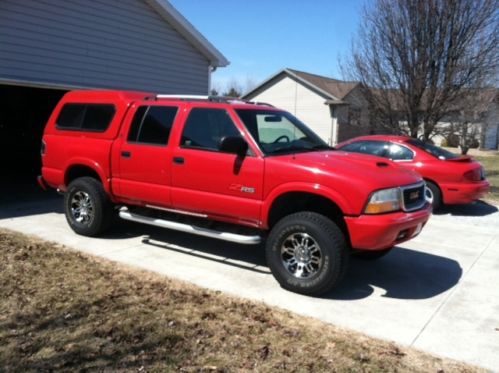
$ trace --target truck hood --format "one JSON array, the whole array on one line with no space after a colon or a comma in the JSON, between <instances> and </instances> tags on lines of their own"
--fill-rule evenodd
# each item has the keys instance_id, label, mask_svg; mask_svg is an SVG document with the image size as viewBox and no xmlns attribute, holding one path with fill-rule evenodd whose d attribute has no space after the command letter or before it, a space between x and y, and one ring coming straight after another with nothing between
<instances>
[{"instance_id":1,"label":"truck hood","mask_svg":"<svg viewBox=\"0 0 499 373\"><path fill-rule=\"evenodd\" d=\"M342 179L353 184L359 182L373 190L397 186L407 185L417 183L423 179L416 173L398 166L397 164L391 161L380 157L362 154L339 151L322 151L316 152L299 153L287 156L287 162L294 163L296 167L301 167L316 174L333 177L335 180Z\"/></svg>"}]
</instances>

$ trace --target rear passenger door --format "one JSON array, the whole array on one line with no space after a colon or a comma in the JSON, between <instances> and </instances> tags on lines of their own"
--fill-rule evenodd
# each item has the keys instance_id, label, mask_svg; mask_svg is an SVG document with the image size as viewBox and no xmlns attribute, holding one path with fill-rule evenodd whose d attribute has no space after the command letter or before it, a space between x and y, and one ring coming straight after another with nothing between
<instances>
[{"instance_id":1,"label":"rear passenger door","mask_svg":"<svg viewBox=\"0 0 499 373\"><path fill-rule=\"evenodd\" d=\"M188 211L250 225L257 225L259 221L262 195L264 160L260 157L256 156L250 151L243 157L228 153L220 152L219 147L220 140L227 136L242 136L228 110L220 108L194 107L188 114L180 137L174 149L172 175L172 203L176 209Z\"/></svg>"},{"instance_id":2,"label":"rear passenger door","mask_svg":"<svg viewBox=\"0 0 499 373\"><path fill-rule=\"evenodd\" d=\"M114 194L133 203L162 207L167 207L171 206L170 186L171 182L171 162L172 156L168 144L172 127L180 108L174 105L142 105L137 107L132 107L128 128L124 128L114 151L113 163L116 167L113 182Z\"/></svg>"}]
</instances>

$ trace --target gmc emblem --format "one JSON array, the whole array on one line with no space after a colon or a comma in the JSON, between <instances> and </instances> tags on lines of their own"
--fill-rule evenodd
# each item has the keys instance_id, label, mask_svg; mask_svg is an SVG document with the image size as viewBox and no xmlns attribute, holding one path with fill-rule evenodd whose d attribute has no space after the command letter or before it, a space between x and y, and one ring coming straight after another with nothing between
<instances>
[{"instance_id":1,"label":"gmc emblem","mask_svg":"<svg viewBox=\"0 0 499 373\"><path fill-rule=\"evenodd\" d=\"M419 191L414 191L409 194L409 198L411 201L414 200L419 199L420 193Z\"/></svg>"}]
</instances>

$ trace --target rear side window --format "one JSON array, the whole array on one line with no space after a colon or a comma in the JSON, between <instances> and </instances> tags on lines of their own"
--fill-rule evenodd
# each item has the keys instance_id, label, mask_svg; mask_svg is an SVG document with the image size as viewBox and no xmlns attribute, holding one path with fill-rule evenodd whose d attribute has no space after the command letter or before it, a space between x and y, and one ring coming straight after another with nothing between
<instances>
[{"instance_id":1,"label":"rear side window","mask_svg":"<svg viewBox=\"0 0 499 373\"><path fill-rule=\"evenodd\" d=\"M178 109L177 107L163 106L140 106L137 110L134 116L128 136L128 142L132 142L165 146L167 145L170 134Z\"/></svg>"},{"instance_id":2,"label":"rear side window","mask_svg":"<svg viewBox=\"0 0 499 373\"><path fill-rule=\"evenodd\" d=\"M61 110L56 121L56 127L60 129L99 132L103 132L107 130L115 114L115 106L108 104L65 104Z\"/></svg>"}]
</instances>

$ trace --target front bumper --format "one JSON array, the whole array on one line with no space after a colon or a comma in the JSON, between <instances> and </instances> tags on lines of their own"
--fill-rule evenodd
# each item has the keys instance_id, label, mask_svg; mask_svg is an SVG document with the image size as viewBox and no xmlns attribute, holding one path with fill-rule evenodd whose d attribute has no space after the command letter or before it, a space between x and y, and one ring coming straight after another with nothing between
<instances>
[{"instance_id":1,"label":"front bumper","mask_svg":"<svg viewBox=\"0 0 499 373\"><path fill-rule=\"evenodd\" d=\"M428 220L432 211L431 205L427 203L423 209L412 212L398 212L379 215L361 215L357 217L346 217L345 219L349 232L351 244L353 249L369 250L382 250L408 240L419 234L421 230Z\"/></svg>"},{"instance_id":2,"label":"front bumper","mask_svg":"<svg viewBox=\"0 0 499 373\"><path fill-rule=\"evenodd\" d=\"M461 183L451 183L441 184L440 187L442 191L444 204L464 204L473 202L482 198L487 194L490 188L490 183L486 180L477 182Z\"/></svg>"}]
</instances>

